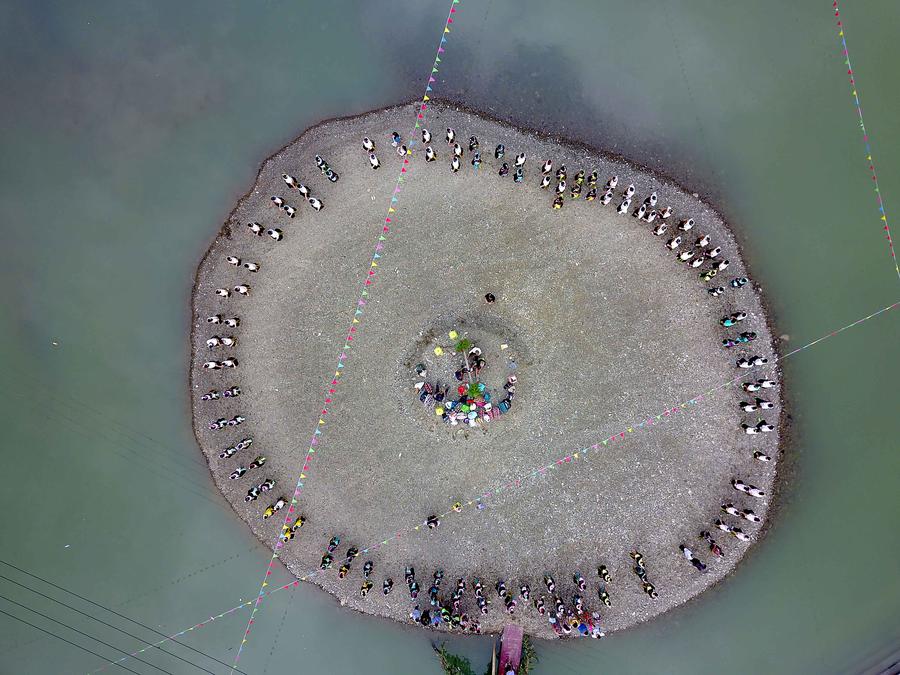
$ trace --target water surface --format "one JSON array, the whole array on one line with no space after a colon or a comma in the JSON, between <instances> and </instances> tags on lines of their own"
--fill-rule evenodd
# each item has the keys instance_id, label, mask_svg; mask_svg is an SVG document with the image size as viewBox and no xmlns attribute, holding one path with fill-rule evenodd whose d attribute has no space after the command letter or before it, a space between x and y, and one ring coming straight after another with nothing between
<instances>
[{"instance_id":1,"label":"water surface","mask_svg":"<svg viewBox=\"0 0 900 675\"><path fill-rule=\"evenodd\" d=\"M7 385L0 391L6 472L0 557L161 630L177 631L254 595L268 557L215 493L191 436L186 393L188 298L194 266L236 197L249 187L261 159L317 120L362 111L419 95L448 3L382 3L216 2L8 2L0 6L0 146L0 221L4 230L0 346ZM462 2L436 90L525 125L592 142L662 171L713 199L737 228L756 276L764 281L779 330L799 345L900 298L900 287L882 238L829 3L552 3ZM897 643L900 618L898 511L898 315L889 313L785 361L793 414L795 480L785 496L779 524L730 581L692 605L638 630L605 641L541 646L541 673L851 672ZM328 598L305 588L272 596L260 612L241 667L248 672L437 673L426 633L343 612ZM887 209L900 197L896 71L900 5L874 0L843 12ZM103 661L1 615L0 670L13 673L87 672ZM136 641L0 579L0 594L130 652ZM187 643L230 663L247 617L243 611L190 633ZM114 659L119 653L0 598L0 608ZM142 657L171 672L201 672L157 652ZM450 641L482 662L487 641ZM228 669L180 648L178 653L217 673ZM29 579L6 568L0 574L21 583ZM103 616L142 637L146 630ZM160 672L132 661L137 672Z\"/></svg>"}]
</instances>

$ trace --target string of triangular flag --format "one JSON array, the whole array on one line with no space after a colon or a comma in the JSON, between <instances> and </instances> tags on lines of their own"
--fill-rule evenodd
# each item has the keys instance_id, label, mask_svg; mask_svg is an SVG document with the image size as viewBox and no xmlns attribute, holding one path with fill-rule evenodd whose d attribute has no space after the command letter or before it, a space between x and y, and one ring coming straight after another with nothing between
<instances>
[{"instance_id":1,"label":"string of triangular flag","mask_svg":"<svg viewBox=\"0 0 900 675\"><path fill-rule=\"evenodd\" d=\"M844 30L843 22L841 18L837 0L834 0L833 5L839 36L842 46L842 54L847 71L851 88L851 92L858 117L858 125L861 131L865 147L867 161L872 181L882 228L885 234L898 278L900 278L900 266L898 262L879 184L868 133L865 124L856 82L856 77L851 62Z\"/></svg>"},{"instance_id":2,"label":"string of triangular flag","mask_svg":"<svg viewBox=\"0 0 900 675\"><path fill-rule=\"evenodd\" d=\"M499 485L491 489L481 491L475 496L460 503L460 509L451 507L437 516L444 519L452 514L461 512L463 507L476 506L493 496L510 488L523 486L527 480L545 475L549 472L572 464L583 458L590 452L624 440L636 430L652 427L670 418L682 409L702 402L713 393L752 375L743 373L686 401L624 428L620 431L598 442L569 453L547 464L524 473L518 478ZM217 620L255 604L256 598L243 602L218 614L210 616L159 641L150 643L126 656L114 661L109 661L106 665L117 664L205 626ZM773 363L784 359L900 306L900 302L895 302L815 339L776 358ZM411 533L427 527L427 521L414 524L398 531L387 538L369 545L361 550L361 554L376 550ZM297 588L301 580L309 580L323 572L318 568L289 582L261 593L265 597L282 590ZM92 672L100 672L104 667Z\"/></svg>"},{"instance_id":3,"label":"string of triangular flag","mask_svg":"<svg viewBox=\"0 0 900 675\"><path fill-rule=\"evenodd\" d=\"M369 298L369 290L375 283L379 260L390 232L410 165L409 157L416 142L414 133L402 162L374 250L364 277L360 294L355 303L352 317L336 367L325 393L319 417L315 425L282 527L289 527L316 454L317 447L328 420L329 409L340 385L345 363L352 352L354 341ZM460 0L451 0L450 8L445 22L422 100L417 109L415 128L419 129L424 118L436 79L441 61L440 55L445 53L445 47ZM232 671L237 666L254 624L258 610L281 550L285 543L280 537L275 544L254 602L250 616L232 665Z\"/></svg>"}]
</instances>

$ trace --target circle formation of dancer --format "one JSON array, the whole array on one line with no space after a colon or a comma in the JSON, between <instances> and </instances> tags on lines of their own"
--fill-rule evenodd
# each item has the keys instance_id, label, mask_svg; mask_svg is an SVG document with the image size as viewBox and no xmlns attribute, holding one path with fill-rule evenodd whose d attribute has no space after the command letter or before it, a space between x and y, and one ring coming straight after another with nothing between
<instances>
[{"instance_id":1,"label":"circle formation of dancer","mask_svg":"<svg viewBox=\"0 0 900 675\"><path fill-rule=\"evenodd\" d=\"M662 184L639 190L645 177L620 162L613 174L596 165L576 165L578 154L566 151L564 161L524 146L518 135L490 136L498 125L466 130L464 113L442 112L451 125L433 133L422 127L411 137L374 130L344 140L354 148L351 156L332 148L312 148L314 159L289 147L264 165L265 189L248 193L246 211L254 217L228 224L202 264L195 289L193 381L195 430L219 487L261 540L283 542L281 558L295 574L312 579L353 607L434 629L474 633L496 630L513 616L541 636L599 637L680 604L710 584L692 579L723 576L761 532L769 505L780 420L778 383L770 334L752 282L732 241L707 229L709 219ZM258 296L282 298L279 313L291 314L291 294L323 292L329 272L321 271L322 285L298 289L283 248L307 239L312 228L327 226L331 205L350 193L360 209L369 198L364 179L394 170L394 162L427 174L422 180L476 178L493 190L499 185L540 195L541 209L565 228L565 215L578 209L600 209L627 234L601 234L650 241L675 274L689 275L697 294L689 302L715 312L713 349L727 356L740 398L730 412L741 415L728 430L714 429L708 433L728 433L734 448L736 474L709 476L702 488L716 507L683 514L684 524L663 548L650 539L617 541L615 550L577 550L578 563L549 559L528 574L513 575L491 567L488 555L472 570L425 558L432 545L454 554L468 524L485 511L513 509L516 491L548 489L548 509L558 511L562 529L574 497L564 487L572 472L605 471L597 458L580 467L561 462L555 472L538 471L550 448L515 475L501 472L507 496L495 505L491 475L479 475L484 493L449 497L443 485L418 497L428 510L406 511L407 522L383 522L373 514L371 530L349 533L332 525L329 515L341 511L292 497L293 482L303 470L296 454L277 452L270 425L278 418L269 402L282 400L278 386L260 386L260 377L244 378L245 369L283 351L329 342L334 326L321 326L321 333L285 334L280 342L261 338L260 311L252 306ZM487 428L501 418L538 430L548 421L528 407L553 398L570 382L586 376L563 359L557 346L539 342L532 351L558 362L559 383L532 382L532 371L494 374L486 336L475 327L461 335L452 329L445 359L448 374L415 359L407 365L416 397L431 416L454 428ZM377 433L382 418L370 422L372 434L354 446L321 440L329 453L357 453L358 483L346 491L365 490L367 476L380 471L366 444L392 445ZM483 316L506 311L507 296L518 297L496 273L489 285L474 284L464 306ZM621 433L654 434L652 414ZM397 458L398 465L441 460L414 456L404 447ZM366 293L355 311L377 314L381 307ZM396 495L431 487L397 480ZM579 303L575 290L570 298L543 298L546 304ZM364 409L335 410L330 414L365 418ZM295 355L310 370L321 366L301 350ZM424 559L431 574L419 582L414 568ZM304 264L321 264L311 240ZM529 385L528 397L515 398L520 377ZM679 325L651 328L682 337ZM507 233L485 226L484 236L502 238ZM639 478L658 469L644 465L634 469ZM407 585L402 593L393 586L402 571ZM577 498L593 505L597 495L578 493ZM593 567L598 575L589 581L580 571ZM307 404L312 426L321 413ZM698 487L673 486L667 496ZM440 208L455 204L450 190ZM553 268L544 273L563 276L569 271ZM578 417L582 410L553 412ZM346 368L365 368L351 358ZM459 459L463 472L472 456Z\"/></svg>"}]
</instances>

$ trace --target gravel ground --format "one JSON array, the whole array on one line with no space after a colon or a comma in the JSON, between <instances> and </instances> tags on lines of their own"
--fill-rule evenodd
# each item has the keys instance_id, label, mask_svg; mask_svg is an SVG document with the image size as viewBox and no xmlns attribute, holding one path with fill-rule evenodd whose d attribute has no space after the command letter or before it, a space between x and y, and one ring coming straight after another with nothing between
<instances>
[{"instance_id":1,"label":"gravel ground","mask_svg":"<svg viewBox=\"0 0 900 675\"><path fill-rule=\"evenodd\" d=\"M524 602L510 619L492 588L499 577L513 590L528 582L535 596L543 592L542 575L551 571L567 604L575 591L571 575L578 569L588 581L587 606L600 611L607 631L627 628L686 602L732 571L749 546L712 526L717 517L756 536L761 527L723 514L723 501L766 515L770 499L749 497L730 487L733 476L772 492L776 464L753 460L754 449L775 457L781 432L749 436L739 428L758 414L741 412L738 401L754 399L736 386L723 387L696 404L541 476L532 470L656 415L744 372L749 380L777 375L771 367L742 371L734 365L741 355L775 355L760 296L752 284L711 298L696 271L678 262L649 224L615 212L625 185L635 183L634 210L653 189L673 211L669 230L686 217L695 218L687 246L706 232L732 265L712 281L724 284L745 272L735 240L713 208L667 180L601 152L521 131L469 112L433 103L426 114L439 160L426 164L421 143L416 144L370 296L298 507L308 522L279 557L297 577L317 569L329 537L340 534L338 555L404 534L356 559L349 577L339 581L335 567L310 579L353 609L406 622L412 604L402 576L405 564L415 565L424 609L434 568L445 570L444 597L460 576L470 580L462 609L476 617L471 579L481 577L494 604L482 621L483 632L499 631L511 619L535 636L554 637L546 620ZM191 381L196 434L217 486L261 541L273 547L286 510L265 521L261 512L279 496L291 495L350 321L402 161L390 146L390 131L411 129L412 107L407 105L317 125L263 163L256 184L238 204L200 264L194 288ZM439 358L433 351L454 327L484 348L489 362L483 376L494 387L515 371L519 381L513 409L485 430L453 431L416 400L410 366L424 359L433 373L453 366L450 348ZM568 165L570 182L579 168L620 177L612 204L568 199L561 210L550 209L553 191L537 188L544 158ZM487 508L448 514L437 530L410 530L427 517L519 477L526 481L483 500ZM529 156L522 185L500 176L492 148L504 142L509 163L522 150ZM649 599L632 571L629 551L640 549L660 597ZM301 180L326 206L317 213L280 179L283 171ZM460 172L452 173L444 131L453 126L465 151ZM603 563L612 573L609 610L597 601L597 565ZM744 329L760 334L749 350L722 348L721 340ZM278 486L249 505L242 500L249 487L271 476ZM201 394L235 384L243 391L237 399L200 401ZM283 241L252 235L246 224L252 220L284 231ZM360 145L363 135L375 140L382 167L373 172ZM697 535L709 528L728 555L714 559ZM333 185L319 173L312 158L319 152L342 177ZM267 465L233 481L227 475L262 453ZM235 370L203 371L202 362L232 356L240 363ZM677 550L685 542L710 567L699 574ZM466 142L473 133L480 141L484 164L474 172ZM249 297L218 298L213 289L249 283ZM204 341L212 335L235 335L236 347L208 350ZM373 592L361 598L362 564L374 561ZM737 329L723 329L718 320L739 309L749 316ZM211 431L210 420L245 415L244 425ZM241 317L236 330L206 323L211 314ZM219 460L221 450L251 436L253 447ZM225 263L229 254L261 265L258 274ZM298 208L293 220L271 204L273 194ZM385 576L394 578L394 593L384 597L379 589ZM777 426L782 414L778 406L763 416ZM781 391L769 388L766 398L777 402ZM487 291L498 297L494 305L483 302Z\"/></svg>"}]
</instances>

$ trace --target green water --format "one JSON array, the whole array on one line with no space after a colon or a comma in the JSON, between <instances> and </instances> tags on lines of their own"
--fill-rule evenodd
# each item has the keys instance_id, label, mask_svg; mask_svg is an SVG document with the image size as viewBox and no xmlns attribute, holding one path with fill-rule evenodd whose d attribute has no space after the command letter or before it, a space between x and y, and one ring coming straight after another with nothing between
<instances>
[{"instance_id":1,"label":"green water","mask_svg":"<svg viewBox=\"0 0 900 675\"><path fill-rule=\"evenodd\" d=\"M419 95L448 2L357 3L117 1L106 2L5 2L0 5L0 222L2 226L2 443L5 479L0 498L0 557L165 632L178 631L254 595L268 557L215 494L191 437L185 384L190 282L196 262L235 199L252 182L258 162L309 124ZM462 0L436 91L529 125L588 140L670 173L716 201L738 229L756 276L764 281L780 332L801 344L900 298L900 286L882 236L829 2L545 3ZM898 399L900 312L891 312L784 361L792 404L794 484L786 492L778 524L731 580L692 605L642 628L604 641L540 646L540 673L850 673L900 643ZM306 588L276 594L264 603L240 666L247 672L437 673L427 633L353 615ZM900 5L884 0L851 5L843 15L888 213L900 202L898 87ZM87 672L103 661L0 614L0 670L5 673ZM0 579L0 594L130 652L138 642ZM189 634L184 641L230 664L248 616L243 610ZM113 659L120 653L1 599L0 608ZM203 672L157 652L141 657L174 673ZM449 641L481 663L488 641ZM1 566L0 574L53 595L54 590ZM178 653L217 673L228 669L179 647ZM148 631L106 614L103 618L143 637ZM136 672L160 672L132 660Z\"/></svg>"}]
</instances>

